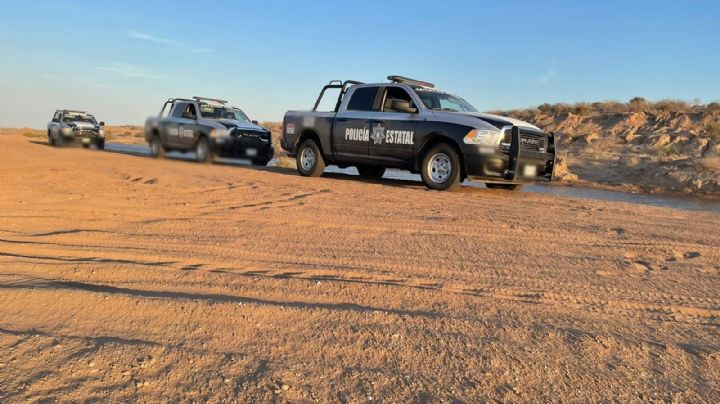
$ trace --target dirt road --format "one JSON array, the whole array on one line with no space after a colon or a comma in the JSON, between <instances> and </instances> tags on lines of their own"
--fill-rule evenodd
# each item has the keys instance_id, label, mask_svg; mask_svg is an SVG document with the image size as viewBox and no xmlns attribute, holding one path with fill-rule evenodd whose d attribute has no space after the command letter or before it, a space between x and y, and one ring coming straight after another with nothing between
<instances>
[{"instance_id":1,"label":"dirt road","mask_svg":"<svg viewBox=\"0 0 720 404\"><path fill-rule=\"evenodd\" d=\"M259 401L510 401L665 400L718 402L720 392L720 215L475 188L453 193L431 192L418 183L393 181L365 182L343 175L312 179L298 177L292 170L198 164L79 149L54 149L18 136L0 135L0 368L0 401L87 399L153 401L169 399Z\"/></svg>"}]
</instances>

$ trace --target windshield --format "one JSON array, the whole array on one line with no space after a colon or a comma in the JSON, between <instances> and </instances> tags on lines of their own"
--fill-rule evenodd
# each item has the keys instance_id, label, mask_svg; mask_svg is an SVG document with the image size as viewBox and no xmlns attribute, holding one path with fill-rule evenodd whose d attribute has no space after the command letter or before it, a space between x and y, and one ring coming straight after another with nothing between
<instances>
[{"instance_id":1,"label":"windshield","mask_svg":"<svg viewBox=\"0 0 720 404\"><path fill-rule=\"evenodd\" d=\"M473 106L463 99L454 95L436 89L424 87L414 87L414 90L421 99L424 105L429 109L438 111L459 112L478 112Z\"/></svg>"},{"instance_id":2,"label":"windshield","mask_svg":"<svg viewBox=\"0 0 720 404\"><path fill-rule=\"evenodd\" d=\"M201 115L203 118L220 120L221 119L226 119L250 122L250 120L242 110L230 106L201 103L200 106Z\"/></svg>"},{"instance_id":3,"label":"windshield","mask_svg":"<svg viewBox=\"0 0 720 404\"><path fill-rule=\"evenodd\" d=\"M65 113L63 117L63 122L67 123L76 122L82 122L94 124L97 123L95 119L92 115L79 113Z\"/></svg>"}]
</instances>

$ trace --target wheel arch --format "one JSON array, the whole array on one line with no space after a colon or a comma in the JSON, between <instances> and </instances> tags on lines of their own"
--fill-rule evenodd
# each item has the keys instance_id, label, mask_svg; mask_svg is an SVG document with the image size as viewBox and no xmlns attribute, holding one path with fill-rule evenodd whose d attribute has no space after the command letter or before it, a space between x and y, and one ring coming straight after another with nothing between
<instances>
[{"instance_id":1,"label":"wheel arch","mask_svg":"<svg viewBox=\"0 0 720 404\"><path fill-rule=\"evenodd\" d=\"M298 149L301 144L307 140L313 140L316 144L322 155L323 159L325 159L325 154L322 143L319 136L315 130L311 129L307 129L301 133L297 140L294 148L296 153L300 152Z\"/></svg>"},{"instance_id":2,"label":"wheel arch","mask_svg":"<svg viewBox=\"0 0 720 404\"><path fill-rule=\"evenodd\" d=\"M460 147L456 140L446 134L440 133L433 133L428 135L420 147L417 155L415 159L414 169L419 172L421 168L422 162L428 150L434 146L442 143L447 144L455 150L459 160L461 173L461 181L466 178L466 174L464 158Z\"/></svg>"}]
</instances>

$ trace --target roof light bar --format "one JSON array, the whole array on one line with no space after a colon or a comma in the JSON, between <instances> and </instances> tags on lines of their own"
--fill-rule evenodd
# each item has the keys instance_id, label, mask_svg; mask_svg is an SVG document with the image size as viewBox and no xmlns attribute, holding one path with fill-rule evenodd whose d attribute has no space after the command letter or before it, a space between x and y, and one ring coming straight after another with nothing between
<instances>
[{"instance_id":1,"label":"roof light bar","mask_svg":"<svg viewBox=\"0 0 720 404\"><path fill-rule=\"evenodd\" d=\"M392 76L388 76L388 80L395 83L400 83L405 84L416 85L431 88L435 88L435 85L431 83L413 79L402 76L394 75Z\"/></svg>"}]
</instances>

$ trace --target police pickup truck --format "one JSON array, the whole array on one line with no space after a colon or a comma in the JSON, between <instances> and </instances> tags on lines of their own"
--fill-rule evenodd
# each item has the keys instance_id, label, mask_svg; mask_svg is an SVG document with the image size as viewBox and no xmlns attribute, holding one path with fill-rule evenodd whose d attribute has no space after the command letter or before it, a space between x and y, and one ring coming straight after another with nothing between
<instances>
[{"instance_id":1,"label":"police pickup truck","mask_svg":"<svg viewBox=\"0 0 720 404\"><path fill-rule=\"evenodd\" d=\"M194 152L198 161L211 163L216 156L250 159L254 165L266 165L273 157L274 152L270 131L258 125L257 121L251 121L241 109L227 105L227 101L200 97L190 99L170 99L164 104L158 117L147 118L145 125L145 138L149 145L152 157L163 157L166 151Z\"/></svg>"},{"instance_id":2,"label":"police pickup truck","mask_svg":"<svg viewBox=\"0 0 720 404\"><path fill-rule=\"evenodd\" d=\"M481 113L462 98L437 89L432 84L399 76L389 76L390 83L366 84L355 81L332 81L323 88L313 110L308 112L288 111L284 118L281 145L290 155L296 157L298 171L305 176L320 176L327 165L336 165L342 168L354 166L362 176L382 178L386 168L398 168L421 174L424 183L431 189L444 190L456 189L465 178L486 183L488 187L514 190L524 183L552 181L555 158L555 139L553 134L544 132L529 123L510 118ZM321 101L328 90L340 91L332 112L319 112Z\"/></svg>"},{"instance_id":3,"label":"police pickup truck","mask_svg":"<svg viewBox=\"0 0 720 404\"><path fill-rule=\"evenodd\" d=\"M48 124L47 129L48 143L53 146L61 146L68 143L81 143L85 148L93 144L99 149L104 149L105 145L105 137L103 127L106 123L102 122L98 123L94 116L84 111L80 111L63 109L64 110L57 110Z\"/></svg>"}]
</instances>

